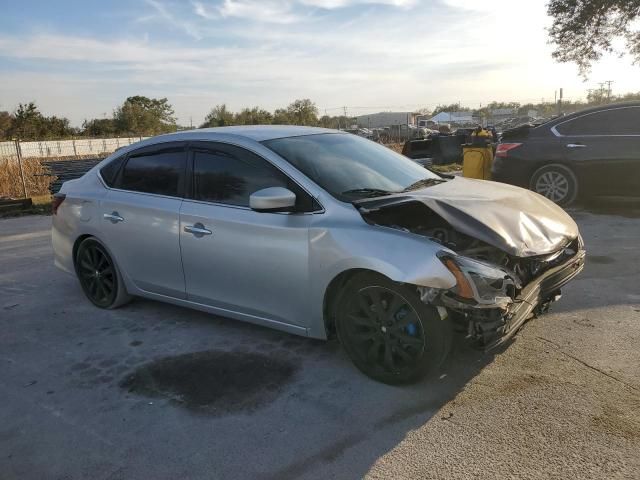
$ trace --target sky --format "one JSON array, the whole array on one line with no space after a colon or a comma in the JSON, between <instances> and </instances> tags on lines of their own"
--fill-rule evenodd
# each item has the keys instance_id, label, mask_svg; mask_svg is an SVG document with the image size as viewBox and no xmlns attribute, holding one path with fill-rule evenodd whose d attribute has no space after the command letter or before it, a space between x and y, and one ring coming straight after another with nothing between
<instances>
[{"instance_id":1,"label":"sky","mask_svg":"<svg viewBox=\"0 0 640 480\"><path fill-rule=\"evenodd\" d=\"M545 28L550 25L544 0L81 0L55 1L1 0L0 31L0 110L14 110L19 102L35 101L44 114L66 116L78 127L85 118L112 116L113 109L133 94L169 98L180 125L198 125L213 106L224 103L233 110L256 105L271 111L301 97L313 99L321 114L338 115L345 109L352 116L380 111L410 111L456 101L473 108L494 100L526 102L553 101L555 91L563 86L565 98L585 98L587 89L597 87L598 82L613 80L612 91L621 93L640 90L640 66L633 66L630 58L607 57L595 65L586 83L573 65L553 62Z\"/></svg>"}]
</instances>

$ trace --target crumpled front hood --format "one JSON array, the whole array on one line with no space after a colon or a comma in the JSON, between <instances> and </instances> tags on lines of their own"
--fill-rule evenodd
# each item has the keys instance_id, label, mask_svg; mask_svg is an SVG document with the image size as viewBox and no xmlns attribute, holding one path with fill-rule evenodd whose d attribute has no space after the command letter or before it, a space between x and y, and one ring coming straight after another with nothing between
<instances>
[{"instance_id":1,"label":"crumpled front hood","mask_svg":"<svg viewBox=\"0 0 640 480\"><path fill-rule=\"evenodd\" d=\"M455 230L475 238L517 257L525 257L546 254L556 251L577 237L579 233L576 223L562 208L540 195L525 189L501 183L456 177L449 181L422 189L378 198L364 199L353 203L360 208L375 209L417 201L422 203L448 222Z\"/></svg>"}]
</instances>

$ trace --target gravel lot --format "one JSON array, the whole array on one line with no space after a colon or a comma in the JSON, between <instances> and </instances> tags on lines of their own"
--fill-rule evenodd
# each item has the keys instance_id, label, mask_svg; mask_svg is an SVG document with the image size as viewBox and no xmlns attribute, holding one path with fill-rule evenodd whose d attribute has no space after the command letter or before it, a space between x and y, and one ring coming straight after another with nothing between
<instances>
[{"instance_id":1,"label":"gravel lot","mask_svg":"<svg viewBox=\"0 0 640 480\"><path fill-rule=\"evenodd\" d=\"M318 342L142 299L114 312L95 309L83 296L75 279L53 268L49 234L50 218L33 216L0 221L0 479L189 479L378 478L640 478L640 222L638 216L574 211L589 250L586 270L564 290L564 297L549 314L528 323L509 347L490 357L458 344L451 360L432 382L401 388L377 384L358 373L335 342Z\"/></svg>"}]
</instances>

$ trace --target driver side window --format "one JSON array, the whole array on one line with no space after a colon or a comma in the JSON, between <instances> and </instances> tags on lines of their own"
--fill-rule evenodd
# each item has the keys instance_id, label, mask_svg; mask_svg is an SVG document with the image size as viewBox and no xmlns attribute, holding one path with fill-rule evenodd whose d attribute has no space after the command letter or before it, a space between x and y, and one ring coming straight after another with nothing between
<instances>
[{"instance_id":1,"label":"driver side window","mask_svg":"<svg viewBox=\"0 0 640 480\"><path fill-rule=\"evenodd\" d=\"M270 187L282 187L287 188L296 194L296 211L312 211L312 198L279 170L261 157L239 147L219 144L206 149L195 149L193 153L193 199L203 201L245 207L249 207L249 196L259 190Z\"/></svg>"}]
</instances>

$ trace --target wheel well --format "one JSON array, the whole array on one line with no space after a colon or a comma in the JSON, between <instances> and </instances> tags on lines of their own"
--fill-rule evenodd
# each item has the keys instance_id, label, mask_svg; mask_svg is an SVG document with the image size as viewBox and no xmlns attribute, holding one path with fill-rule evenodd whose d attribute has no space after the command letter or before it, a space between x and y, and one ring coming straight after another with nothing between
<instances>
[{"instance_id":1,"label":"wheel well","mask_svg":"<svg viewBox=\"0 0 640 480\"><path fill-rule=\"evenodd\" d=\"M73 261L74 267L76 262L77 250L80 244L86 239L92 237L92 235L86 234L82 235L75 240L72 251Z\"/></svg>"},{"instance_id":2,"label":"wheel well","mask_svg":"<svg viewBox=\"0 0 640 480\"><path fill-rule=\"evenodd\" d=\"M380 274L372 270L356 268L344 271L339 274L331 280L325 292L323 306L323 314L326 334L328 338L332 338L336 335L335 322L335 311L339 297L339 294L348 281L358 273L367 272L378 274Z\"/></svg>"},{"instance_id":3,"label":"wheel well","mask_svg":"<svg viewBox=\"0 0 640 480\"><path fill-rule=\"evenodd\" d=\"M535 175L538 171L544 168L551 167L560 167L568 170L577 180L578 176L575 170L572 166L561 161L556 161L551 163L545 163L535 166L532 171L530 175L530 182L532 182Z\"/></svg>"}]
</instances>

